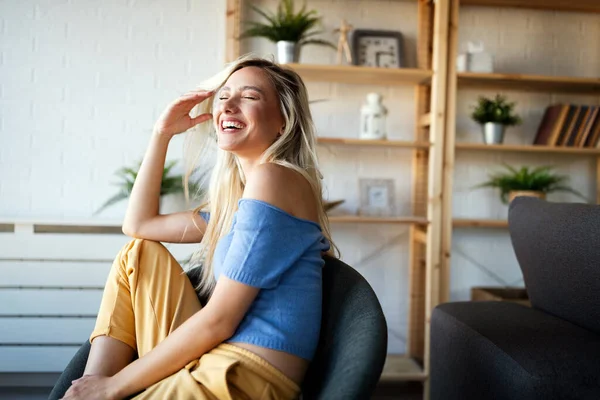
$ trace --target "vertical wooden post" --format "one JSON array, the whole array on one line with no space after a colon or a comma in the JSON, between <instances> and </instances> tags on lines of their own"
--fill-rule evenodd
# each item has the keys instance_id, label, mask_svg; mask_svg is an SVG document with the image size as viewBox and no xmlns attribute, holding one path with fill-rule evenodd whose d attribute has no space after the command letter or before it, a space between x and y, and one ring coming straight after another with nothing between
<instances>
[{"instance_id":1,"label":"vertical wooden post","mask_svg":"<svg viewBox=\"0 0 600 400\"><path fill-rule=\"evenodd\" d=\"M440 282L441 250L443 182L444 132L446 125L446 114L448 59L449 14L451 0L436 0L434 13L432 68L434 72L431 85L431 116L430 137L433 144L429 154L429 168L428 191L429 198L427 214L430 224L427 232L426 267L425 345L424 364L424 370L428 378L425 383L424 397L429 398L430 337L430 321L432 309L440 302Z\"/></svg>"},{"instance_id":2,"label":"vertical wooden post","mask_svg":"<svg viewBox=\"0 0 600 400\"><path fill-rule=\"evenodd\" d=\"M407 344L406 355L422 361L424 356L425 314L425 284L424 249L425 245L417 240L417 231L421 227L411 226L409 239L410 243L409 252L409 299ZM415 149L412 153L412 210L414 216L427 216L427 201L429 150ZM419 0L418 7L418 33L417 56L417 67L421 69L431 69L432 32L432 19L433 13L432 6L428 0ZM430 86L420 85L415 88L415 141L429 141L429 128L417 122L430 111Z\"/></svg>"},{"instance_id":3,"label":"vertical wooden post","mask_svg":"<svg viewBox=\"0 0 600 400\"><path fill-rule=\"evenodd\" d=\"M447 109L445 132L445 143L443 175L442 238L441 237L442 254L440 276L440 302L445 302L449 301L450 295L450 273L452 238L453 223L452 212L452 206L453 180L455 160L456 104L457 94L457 74L455 61L458 51L458 24L460 0L451 0L451 6L449 28L448 68L447 77L447 98L446 111Z\"/></svg>"},{"instance_id":4,"label":"vertical wooden post","mask_svg":"<svg viewBox=\"0 0 600 400\"><path fill-rule=\"evenodd\" d=\"M241 27L242 0L227 0L226 7L226 41L225 62L231 62L240 56L240 44L239 39Z\"/></svg>"}]
</instances>

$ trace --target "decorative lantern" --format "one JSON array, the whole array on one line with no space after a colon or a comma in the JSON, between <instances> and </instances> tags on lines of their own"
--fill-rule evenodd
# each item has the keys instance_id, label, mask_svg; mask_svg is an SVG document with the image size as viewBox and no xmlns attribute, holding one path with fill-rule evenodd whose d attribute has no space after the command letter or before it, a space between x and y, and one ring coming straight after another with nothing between
<instances>
[{"instance_id":1,"label":"decorative lantern","mask_svg":"<svg viewBox=\"0 0 600 400\"><path fill-rule=\"evenodd\" d=\"M366 102L361 108L360 139L381 140L386 139L386 122L387 110L382 103L382 96L377 93L369 93L366 98Z\"/></svg>"}]
</instances>

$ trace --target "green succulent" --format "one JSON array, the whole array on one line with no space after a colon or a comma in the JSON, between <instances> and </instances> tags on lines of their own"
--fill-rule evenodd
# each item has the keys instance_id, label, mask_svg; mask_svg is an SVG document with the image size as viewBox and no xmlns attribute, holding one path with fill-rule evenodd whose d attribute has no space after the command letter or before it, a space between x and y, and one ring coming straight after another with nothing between
<instances>
[{"instance_id":1,"label":"green succulent","mask_svg":"<svg viewBox=\"0 0 600 400\"><path fill-rule=\"evenodd\" d=\"M477 105L474 109L471 115L472 119L480 124L484 124L490 122L499 123L506 126L513 126L521 123L521 118L514 113L514 107L516 103L507 101L506 97L497 94L494 99L490 99L483 96L479 96Z\"/></svg>"},{"instance_id":2,"label":"green succulent","mask_svg":"<svg viewBox=\"0 0 600 400\"><path fill-rule=\"evenodd\" d=\"M120 178L120 182L112 184L119 187L118 193L108 199L94 214L95 215L99 213L108 207L130 196L134 183L137 177L138 172L141 165L141 161L139 161L136 168L124 167L116 171L115 175ZM170 175L172 169L177 163L177 161L172 160L166 162L163 171L161 185L160 196L171 194L184 192L183 175ZM201 187L197 183L189 181L189 193L197 193Z\"/></svg>"},{"instance_id":3,"label":"green succulent","mask_svg":"<svg viewBox=\"0 0 600 400\"><path fill-rule=\"evenodd\" d=\"M545 193L556 192L570 192L588 202L588 200L580 193L566 185L569 176L559 175L552 172L553 167L547 166L532 168L525 166L517 169L504 163L504 165L508 172L491 174L489 180L481 184L476 186L476 188L489 187L500 189L501 199L503 203L508 204L508 196L511 191L537 191Z\"/></svg>"},{"instance_id":4,"label":"green succulent","mask_svg":"<svg viewBox=\"0 0 600 400\"><path fill-rule=\"evenodd\" d=\"M324 31L316 29L322 20L317 14L316 10L306 11L306 5L305 3L297 14L294 10L294 0L280 0L276 13L262 10L254 5L250 5L253 10L267 20L267 23L263 23L251 21L246 23L250 26L241 36L242 38L253 37L263 37L273 42L284 41L290 41L298 43L299 46L310 44L323 45L336 48L331 42L313 38Z\"/></svg>"}]
</instances>

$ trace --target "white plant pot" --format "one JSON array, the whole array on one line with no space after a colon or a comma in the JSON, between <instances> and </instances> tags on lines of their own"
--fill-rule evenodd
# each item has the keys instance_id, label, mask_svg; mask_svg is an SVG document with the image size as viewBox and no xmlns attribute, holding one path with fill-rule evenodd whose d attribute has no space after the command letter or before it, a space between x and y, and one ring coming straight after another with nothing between
<instances>
[{"instance_id":1,"label":"white plant pot","mask_svg":"<svg viewBox=\"0 0 600 400\"><path fill-rule=\"evenodd\" d=\"M286 41L278 41L277 44L277 62L281 64L291 63L295 63L299 62L300 50L300 46L298 46L296 42Z\"/></svg>"},{"instance_id":2,"label":"white plant pot","mask_svg":"<svg viewBox=\"0 0 600 400\"><path fill-rule=\"evenodd\" d=\"M504 140L504 135L506 127L507 126L497 123L492 122L488 122L483 125L483 135L485 144L502 144Z\"/></svg>"}]
</instances>

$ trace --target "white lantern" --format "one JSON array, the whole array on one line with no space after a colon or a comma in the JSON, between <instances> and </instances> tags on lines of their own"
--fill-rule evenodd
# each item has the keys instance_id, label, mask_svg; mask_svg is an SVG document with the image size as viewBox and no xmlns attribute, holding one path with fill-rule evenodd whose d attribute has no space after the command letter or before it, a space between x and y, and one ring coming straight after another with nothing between
<instances>
[{"instance_id":1,"label":"white lantern","mask_svg":"<svg viewBox=\"0 0 600 400\"><path fill-rule=\"evenodd\" d=\"M386 122L387 110L382 103L382 96L377 93L369 93L366 98L366 102L361 108L360 138L362 139L381 140L386 139Z\"/></svg>"}]
</instances>

